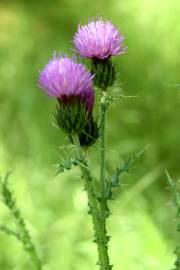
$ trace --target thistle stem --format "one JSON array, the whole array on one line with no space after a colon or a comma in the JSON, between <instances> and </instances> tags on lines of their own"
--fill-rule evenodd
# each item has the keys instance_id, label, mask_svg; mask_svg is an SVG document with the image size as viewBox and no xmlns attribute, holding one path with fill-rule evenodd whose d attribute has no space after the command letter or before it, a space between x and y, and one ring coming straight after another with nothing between
<instances>
[{"instance_id":1,"label":"thistle stem","mask_svg":"<svg viewBox=\"0 0 180 270\"><path fill-rule=\"evenodd\" d=\"M100 203L101 223L101 229L104 236L105 241L104 245L105 245L107 256L108 266L107 270L112 269L112 267L110 264L109 258L108 255L108 248L109 236L107 235L106 224L106 219L109 215L109 211L107 203L106 194L106 180L105 171L106 151L106 116L107 112L106 101L106 90L104 90L103 92L102 90L101 107L101 160L100 179L101 192Z\"/></svg>"},{"instance_id":2,"label":"thistle stem","mask_svg":"<svg viewBox=\"0 0 180 270\"><path fill-rule=\"evenodd\" d=\"M32 242L29 232L27 229L24 221L23 218L20 217L18 221L22 236L21 238L21 242L23 243L25 251L29 253L29 255L31 258L33 263L36 270L42 270L42 267L41 262L37 254L37 252L33 243Z\"/></svg>"},{"instance_id":3,"label":"thistle stem","mask_svg":"<svg viewBox=\"0 0 180 270\"><path fill-rule=\"evenodd\" d=\"M100 173L101 191L101 197L102 201L105 201L105 192L106 184L105 173L105 169L106 151L106 103L105 105L106 99L106 92L104 91L102 92L101 105L101 169Z\"/></svg>"},{"instance_id":4,"label":"thistle stem","mask_svg":"<svg viewBox=\"0 0 180 270\"><path fill-rule=\"evenodd\" d=\"M106 139L106 112L105 97L106 93L104 91L103 94L101 101L101 169L100 173L101 189L101 197L103 201L105 198L105 163Z\"/></svg>"},{"instance_id":5,"label":"thistle stem","mask_svg":"<svg viewBox=\"0 0 180 270\"><path fill-rule=\"evenodd\" d=\"M109 264L109 259L107 251L107 247L106 242L107 244L106 234L105 236L104 231L102 228L101 216L101 211L99 207L98 200L94 191L93 179L92 179L87 162L87 159L86 154L83 150L80 145L78 136L77 135L73 135L73 139L76 149L76 153L77 157L81 160L80 167L85 183L85 188L87 192L89 209L89 213L92 217L93 224L94 230L94 238L95 236L94 242L96 242L98 250L98 258L99 258L98 262L100 269L101 270L109 270L112 268Z\"/></svg>"}]
</instances>

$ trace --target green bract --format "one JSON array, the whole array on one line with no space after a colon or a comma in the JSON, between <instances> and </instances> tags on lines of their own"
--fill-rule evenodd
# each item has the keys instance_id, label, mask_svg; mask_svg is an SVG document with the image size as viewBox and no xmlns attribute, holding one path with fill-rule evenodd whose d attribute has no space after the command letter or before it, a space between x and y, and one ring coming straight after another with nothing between
<instances>
[{"instance_id":1,"label":"green bract","mask_svg":"<svg viewBox=\"0 0 180 270\"><path fill-rule=\"evenodd\" d=\"M111 60L112 59L106 59L102 61L101 59L101 61L97 59L93 59L91 63L91 73L94 74L95 74L94 81L95 86L99 87L100 88L105 89L108 87L112 86L115 81L116 77L116 75L115 66Z\"/></svg>"},{"instance_id":2,"label":"green bract","mask_svg":"<svg viewBox=\"0 0 180 270\"><path fill-rule=\"evenodd\" d=\"M89 115L84 105L81 100L77 97L72 97L70 102L69 100L67 105L66 103L65 103L60 100L58 100L59 102L55 115L56 122L59 128L63 129L63 131L69 135L72 134L82 132L82 131L87 123Z\"/></svg>"},{"instance_id":3,"label":"green bract","mask_svg":"<svg viewBox=\"0 0 180 270\"><path fill-rule=\"evenodd\" d=\"M99 126L96 120L95 121L93 116L92 115L82 131L78 134L79 136L80 145L83 146L90 146L94 144L98 139L100 136L100 124Z\"/></svg>"}]
</instances>

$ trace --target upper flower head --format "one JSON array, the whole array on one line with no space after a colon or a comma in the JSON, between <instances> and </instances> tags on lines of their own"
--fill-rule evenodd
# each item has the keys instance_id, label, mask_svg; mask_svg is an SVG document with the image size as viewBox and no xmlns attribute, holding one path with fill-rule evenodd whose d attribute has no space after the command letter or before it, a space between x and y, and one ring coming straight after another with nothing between
<instances>
[{"instance_id":1,"label":"upper flower head","mask_svg":"<svg viewBox=\"0 0 180 270\"><path fill-rule=\"evenodd\" d=\"M92 86L93 75L88 72L83 65L76 62L76 59L71 59L67 57L63 57L54 55L54 56L40 73L39 82L39 86L50 96L55 97L63 102L67 103L76 97L85 104L87 110L91 112L94 102L94 92Z\"/></svg>"},{"instance_id":2,"label":"upper flower head","mask_svg":"<svg viewBox=\"0 0 180 270\"><path fill-rule=\"evenodd\" d=\"M93 21L89 22L87 25L78 27L78 30L73 39L75 47L77 51L81 56L89 58L96 58L101 60L109 58L111 56L120 54L124 53L126 49L123 46L124 35L120 34L117 28L113 26L113 24L109 21L103 21L100 17L100 19Z\"/></svg>"}]
</instances>

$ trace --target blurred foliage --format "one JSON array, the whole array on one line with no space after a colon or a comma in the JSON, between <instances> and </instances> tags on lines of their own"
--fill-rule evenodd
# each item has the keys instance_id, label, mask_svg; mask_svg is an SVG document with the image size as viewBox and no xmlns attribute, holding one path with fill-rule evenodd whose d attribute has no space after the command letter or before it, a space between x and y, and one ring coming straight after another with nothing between
<instances>
[{"instance_id":1,"label":"blurred foliage","mask_svg":"<svg viewBox=\"0 0 180 270\"><path fill-rule=\"evenodd\" d=\"M128 0L102 0L98 1L82 0L28 0L0 0L0 7L0 154L0 175L13 166L15 170L11 182L12 188L16 195L18 203L28 220L28 227L34 239L38 242L44 264L44 270L69 269L77 270L96 269L96 247L91 243L92 230L87 212L87 203L79 173L76 168L62 176L54 177L56 170L52 165L59 162L60 156L66 157L72 150L63 134L52 125L52 113L55 107L55 102L47 98L37 87L38 72L49 59L54 51L72 54L72 38L79 22L86 23L90 17L99 15L111 20L126 36L127 53L115 59L118 63L122 87L125 95L139 95L134 99L122 99L109 111L108 138L108 174L110 178L116 165L120 164L129 156L149 143L150 146L131 172L123 178L120 190L116 192L116 200L111 203L112 215L108 225L112 239L110 248L115 269L128 270L160 270L171 269L174 261L173 250L176 245L174 214L173 209L168 204L171 199L163 169L168 169L175 179L179 177L180 151L179 134L178 130L180 115L180 88L179 73L180 67L179 52L180 30L180 0ZM0 233L0 269L26 270L31 269L27 258L15 240ZM99 158L97 153L99 144L92 148L92 167L96 175ZM0 203L0 218L7 224L11 224L11 219L6 208Z\"/></svg>"}]
</instances>

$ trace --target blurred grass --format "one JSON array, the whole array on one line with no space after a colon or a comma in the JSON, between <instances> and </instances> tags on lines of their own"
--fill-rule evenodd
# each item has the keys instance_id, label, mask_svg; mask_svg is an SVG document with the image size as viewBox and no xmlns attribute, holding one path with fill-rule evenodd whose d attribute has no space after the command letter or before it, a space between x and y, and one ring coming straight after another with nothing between
<instances>
[{"instance_id":1,"label":"blurred grass","mask_svg":"<svg viewBox=\"0 0 180 270\"><path fill-rule=\"evenodd\" d=\"M121 80L124 93L128 95L139 95L137 99L122 99L109 113L108 136L108 175L112 173L114 166L133 153L148 144L151 145L131 173L123 178L121 190L115 194L116 200L112 202L112 214L108 225L112 239L110 248L113 261L116 270L160 270L171 269L174 261L172 253L176 244L174 213L172 208L168 205L171 200L163 170L167 168L176 179L179 175L180 153L179 135L180 103L180 90L179 73L180 67L179 52L180 30L179 18L180 14L180 2L176 0L153 1L149 0L96 1L82 0L31 1L5 0L0 2L0 146L0 175L13 166L15 170L12 179L12 186L33 236L39 243L45 270L67 269L98 269L94 264L96 260L96 247L91 242L92 230L87 212L86 198L78 171L74 170L64 175L54 178L55 169L52 165L58 162L59 155L65 155L62 145L68 146L64 135L52 125L52 113L55 103L47 98L37 87L38 72L49 59L55 50L64 53L73 54L69 49L73 47L71 40L79 22L87 22L89 17L99 15L111 19L126 36L127 54L116 59L120 67ZM24 270L30 269L27 258L15 240L0 233L0 269L7 270L11 269ZM99 144L91 150L93 171L97 175L98 157L97 152ZM9 223L11 219L5 207L0 203L1 222Z\"/></svg>"}]
</instances>

